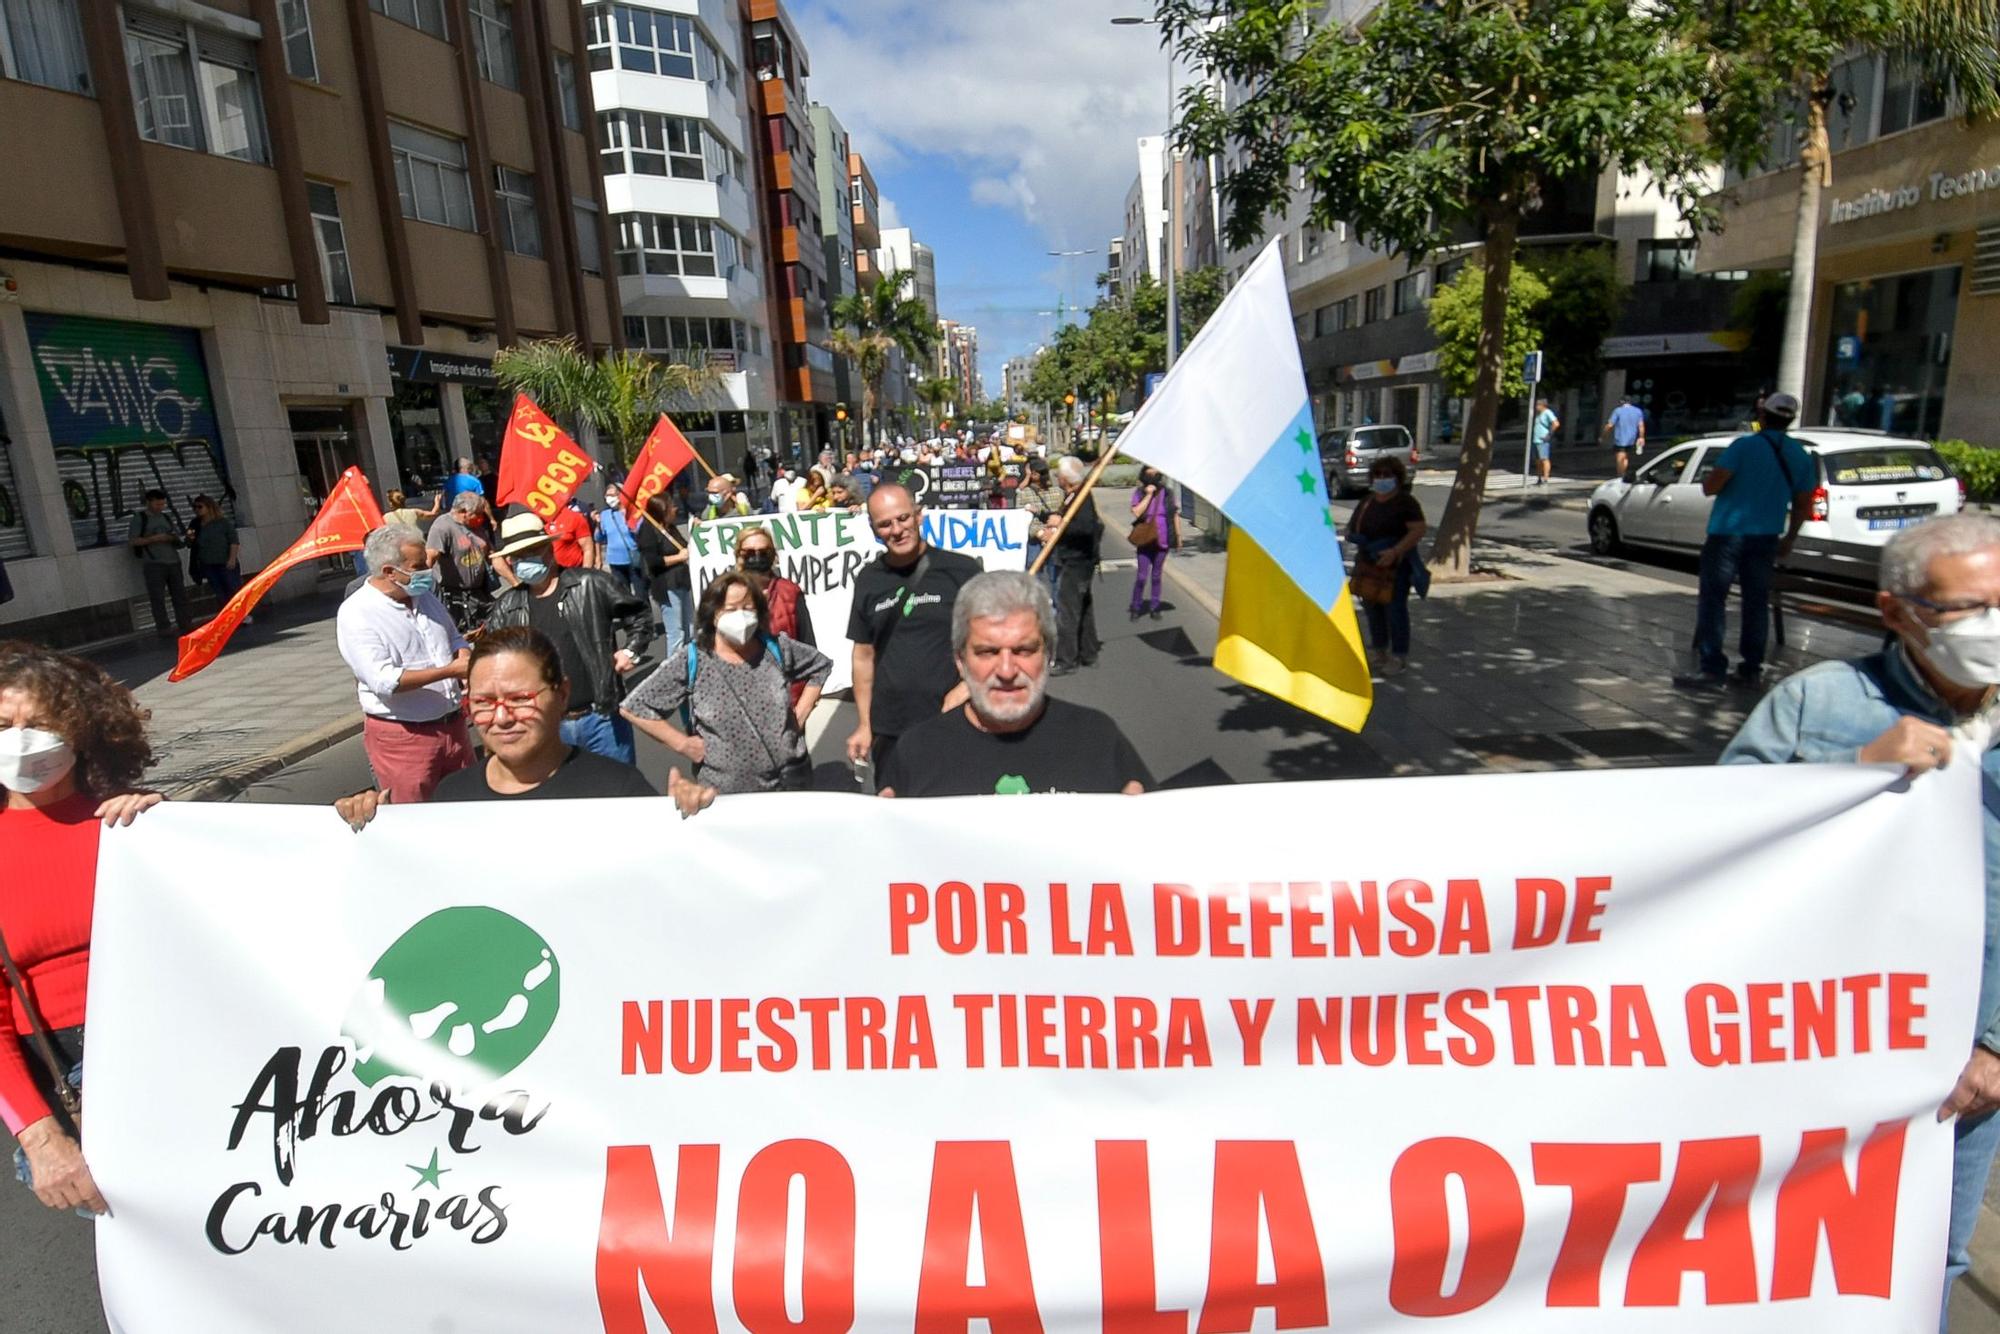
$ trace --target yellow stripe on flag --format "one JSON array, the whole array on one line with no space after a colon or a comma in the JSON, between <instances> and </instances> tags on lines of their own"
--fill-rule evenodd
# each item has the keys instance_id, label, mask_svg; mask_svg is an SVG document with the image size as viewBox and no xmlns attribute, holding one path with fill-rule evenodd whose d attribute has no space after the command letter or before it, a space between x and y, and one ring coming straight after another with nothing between
<instances>
[{"instance_id":1,"label":"yellow stripe on flag","mask_svg":"<svg viewBox=\"0 0 2000 1334\"><path fill-rule=\"evenodd\" d=\"M1230 530L1219 640L1212 660L1217 671L1353 732L1360 732L1372 708L1372 682L1349 589L1344 584L1332 612L1316 607L1275 561L1238 527Z\"/></svg>"}]
</instances>

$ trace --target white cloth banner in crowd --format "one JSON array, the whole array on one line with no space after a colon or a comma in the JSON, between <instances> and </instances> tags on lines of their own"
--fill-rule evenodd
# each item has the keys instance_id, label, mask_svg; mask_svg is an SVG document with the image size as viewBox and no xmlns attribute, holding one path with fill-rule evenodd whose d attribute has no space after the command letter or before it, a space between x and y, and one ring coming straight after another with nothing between
<instances>
[{"instance_id":1,"label":"white cloth banner in crowd","mask_svg":"<svg viewBox=\"0 0 2000 1334\"><path fill-rule=\"evenodd\" d=\"M387 807L357 836L327 808L168 805L103 838L90 996L86 1155L115 1214L98 1225L101 1286L122 1334L779 1330L1149 1330L1917 1331L1933 1327L1941 1289L1952 1131L1932 1118L1970 1048L1983 933L1977 769L1962 764L1908 786L1884 771L1826 765L1279 784L1150 795L874 802L829 793L728 798L686 823L647 801Z\"/></svg>"},{"instance_id":2,"label":"white cloth banner in crowd","mask_svg":"<svg viewBox=\"0 0 2000 1334\"><path fill-rule=\"evenodd\" d=\"M776 548L776 572L801 586L818 645L835 663L825 690L844 690L852 685L850 644L846 635L854 582L861 568L883 551L864 515L840 511L819 511L696 522L690 529L693 592L697 598L716 575L733 567L737 536L744 527L761 526L771 531ZM987 570L1025 570L1029 516L1024 510L923 510L922 525L927 542L939 548L972 556Z\"/></svg>"}]
</instances>

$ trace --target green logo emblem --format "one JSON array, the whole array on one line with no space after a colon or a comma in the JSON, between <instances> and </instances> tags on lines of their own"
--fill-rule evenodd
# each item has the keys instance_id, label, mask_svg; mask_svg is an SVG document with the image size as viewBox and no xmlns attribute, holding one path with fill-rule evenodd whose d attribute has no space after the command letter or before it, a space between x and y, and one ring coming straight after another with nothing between
<instances>
[{"instance_id":1,"label":"green logo emblem","mask_svg":"<svg viewBox=\"0 0 2000 1334\"><path fill-rule=\"evenodd\" d=\"M342 1032L356 1047L355 1076L367 1087L399 1074L467 1088L501 1078L527 1059L551 1030L560 1005L560 969L550 947L534 930L510 915L489 907L466 906L439 910L416 923L381 955L351 1002Z\"/></svg>"},{"instance_id":2,"label":"green logo emblem","mask_svg":"<svg viewBox=\"0 0 2000 1334\"><path fill-rule=\"evenodd\" d=\"M994 790L996 795L1028 795L1032 789L1024 777L1017 775L1003 775L997 782Z\"/></svg>"}]
</instances>

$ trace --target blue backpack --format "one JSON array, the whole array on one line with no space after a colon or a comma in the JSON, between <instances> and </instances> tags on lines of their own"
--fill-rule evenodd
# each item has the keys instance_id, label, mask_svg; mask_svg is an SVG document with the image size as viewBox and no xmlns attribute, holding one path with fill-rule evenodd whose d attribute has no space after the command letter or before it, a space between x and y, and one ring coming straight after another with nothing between
<instances>
[{"instance_id":1,"label":"blue backpack","mask_svg":"<svg viewBox=\"0 0 2000 1334\"><path fill-rule=\"evenodd\" d=\"M691 637L686 643L686 694L680 708L682 732L692 735L691 703L698 670L698 644ZM766 650L783 669L783 656L776 637L767 634L763 640Z\"/></svg>"}]
</instances>

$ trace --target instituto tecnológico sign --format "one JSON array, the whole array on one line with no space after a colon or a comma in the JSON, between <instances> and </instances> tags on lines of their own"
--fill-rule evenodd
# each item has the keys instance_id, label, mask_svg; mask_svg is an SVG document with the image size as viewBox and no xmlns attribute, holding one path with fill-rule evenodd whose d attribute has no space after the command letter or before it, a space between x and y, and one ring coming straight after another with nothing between
<instances>
[{"instance_id":1,"label":"instituto tecnol\u00f3gico sign","mask_svg":"<svg viewBox=\"0 0 2000 1334\"><path fill-rule=\"evenodd\" d=\"M1992 167L1972 169L1961 173L1933 172L1924 182L1901 185L1893 189L1877 188L1851 199L1836 198L1831 201L1828 225L1835 226L1938 201L1975 194L2000 187L2000 164Z\"/></svg>"}]
</instances>

